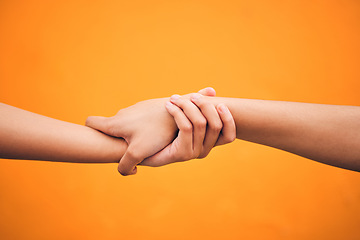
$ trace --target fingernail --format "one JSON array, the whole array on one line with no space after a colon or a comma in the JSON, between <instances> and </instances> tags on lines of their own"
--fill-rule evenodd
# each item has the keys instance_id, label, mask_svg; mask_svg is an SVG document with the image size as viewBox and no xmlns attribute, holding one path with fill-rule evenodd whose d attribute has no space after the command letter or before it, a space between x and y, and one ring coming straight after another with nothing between
<instances>
[{"instance_id":1,"label":"fingernail","mask_svg":"<svg viewBox=\"0 0 360 240\"><path fill-rule=\"evenodd\" d=\"M229 110L228 109L225 105L221 104L221 106L220 104L218 108L220 112L221 113L225 113Z\"/></svg>"},{"instance_id":2,"label":"fingernail","mask_svg":"<svg viewBox=\"0 0 360 240\"><path fill-rule=\"evenodd\" d=\"M201 95L202 94L194 93L191 95L191 100L197 101L196 100L200 99Z\"/></svg>"},{"instance_id":3,"label":"fingernail","mask_svg":"<svg viewBox=\"0 0 360 240\"><path fill-rule=\"evenodd\" d=\"M172 95L170 99L173 100L178 100L181 96L177 94L173 95Z\"/></svg>"}]
</instances>

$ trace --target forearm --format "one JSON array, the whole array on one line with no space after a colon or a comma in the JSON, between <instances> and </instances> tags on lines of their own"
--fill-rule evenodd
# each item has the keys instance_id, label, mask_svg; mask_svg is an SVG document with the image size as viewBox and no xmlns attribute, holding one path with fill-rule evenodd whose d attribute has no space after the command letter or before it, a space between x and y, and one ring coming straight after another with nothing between
<instances>
[{"instance_id":1,"label":"forearm","mask_svg":"<svg viewBox=\"0 0 360 240\"><path fill-rule=\"evenodd\" d=\"M324 163L344 168L360 171L360 107L316 104L289 102L244 99L230 98L215 98L207 98L216 104L221 103L225 103L232 113L236 123L237 129L237 138L277 148L303 156Z\"/></svg>"},{"instance_id":2,"label":"forearm","mask_svg":"<svg viewBox=\"0 0 360 240\"><path fill-rule=\"evenodd\" d=\"M124 140L108 136L88 127L58 120L47 117L26 111L4 104L0 103L0 158L22 159L45 160L49 161L95 163L118 162L121 158L126 149L127 145Z\"/></svg>"}]
</instances>

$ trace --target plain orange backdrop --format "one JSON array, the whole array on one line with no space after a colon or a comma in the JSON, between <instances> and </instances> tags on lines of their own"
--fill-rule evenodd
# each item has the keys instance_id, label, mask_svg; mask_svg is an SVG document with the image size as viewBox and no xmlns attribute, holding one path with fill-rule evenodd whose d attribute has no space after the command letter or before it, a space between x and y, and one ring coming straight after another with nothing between
<instances>
[{"instance_id":1,"label":"plain orange backdrop","mask_svg":"<svg viewBox=\"0 0 360 240\"><path fill-rule=\"evenodd\" d=\"M239 1L223 0L143 1L15 1L0 1L0 101L31 111L66 121L83 124L88 115L112 116L120 109L146 99L193 92L208 85L214 87L221 96L335 104L360 105L360 3L356 1ZM232 144L216 148L206 159L158 168L140 167L137 176L123 177L118 174L116 164L75 164L32 161L0 160L0 239L54 239L130 239L135 240L230 239L344 239L351 240L360 239L360 174L324 165L275 149L237 140Z\"/></svg>"}]
</instances>

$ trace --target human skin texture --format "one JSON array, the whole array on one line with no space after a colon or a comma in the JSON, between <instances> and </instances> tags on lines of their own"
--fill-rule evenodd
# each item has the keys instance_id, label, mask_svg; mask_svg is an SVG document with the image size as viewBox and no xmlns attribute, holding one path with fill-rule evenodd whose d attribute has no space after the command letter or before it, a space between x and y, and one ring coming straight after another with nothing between
<instances>
[{"instance_id":1,"label":"human skin texture","mask_svg":"<svg viewBox=\"0 0 360 240\"><path fill-rule=\"evenodd\" d=\"M58 120L27 111L1 103L0 104L0 131L1 135L0 142L0 158L40 160L66 162L91 163L111 163L118 162L123 155L127 147L127 143L122 139L108 136L88 127Z\"/></svg>"},{"instance_id":2,"label":"human skin texture","mask_svg":"<svg viewBox=\"0 0 360 240\"><path fill-rule=\"evenodd\" d=\"M173 116L179 130L177 138L162 150L154 155L146 159L140 163L141 165L156 166L162 166L170 163L186 161L190 159L203 158L207 156L213 147L229 143L235 140L236 135L235 122L229 110L224 104L220 104L215 107L211 103L203 104L199 109L191 102L181 108L167 101L166 106L167 111Z\"/></svg>"},{"instance_id":3,"label":"human skin texture","mask_svg":"<svg viewBox=\"0 0 360 240\"><path fill-rule=\"evenodd\" d=\"M240 139L280 149L326 164L342 168L356 171L360 171L360 107L356 106L345 106L279 101L275 101L233 98L211 97L202 96L199 94L195 94L191 97L191 101L199 107L206 102L210 102L215 105L220 104L225 104L230 110L234 118L236 125L236 137ZM186 105L187 98L176 96L171 97L171 102L180 107Z\"/></svg>"},{"instance_id":4,"label":"human skin texture","mask_svg":"<svg viewBox=\"0 0 360 240\"><path fill-rule=\"evenodd\" d=\"M219 110L219 115L213 104L203 104L204 116L194 104L186 105L182 110L165 99L151 99L134 105L121 112L120 119L124 121L120 123L116 117L116 128L107 128L102 130L111 133L120 129L127 133L143 133L135 139L138 140L134 153L152 150L143 156L145 160L140 164L148 166L162 166L170 163L205 157L217 142L223 144L235 140L235 124L230 112L223 104ZM128 145L124 139L109 136L89 127L62 121L40 115L1 103L0 108L0 157L14 159L25 159L67 162L92 163L105 163L120 162L120 166L124 165L122 158L127 151ZM101 126L108 126L107 122L100 121ZM206 125L212 126L208 132ZM141 162L131 162L131 164L137 164Z\"/></svg>"},{"instance_id":5,"label":"human skin texture","mask_svg":"<svg viewBox=\"0 0 360 240\"><path fill-rule=\"evenodd\" d=\"M175 124L173 117L169 115L174 113L164 107L170 98L160 98L143 101L124 109L121 109L114 117L89 116L86 122L86 125L107 134L111 136L124 138L129 145L127 150L119 163L118 170L122 175L129 175L136 174L138 164L159 166L159 162L165 164L185 160L174 156L174 145L167 147L175 138L178 130ZM213 146L228 143L235 139L235 126L230 111L220 111L220 106L227 109L225 105L220 105L218 109L211 103L205 103L199 108L192 104L188 104L182 107L183 111L192 123L187 130L183 129L183 131L191 131L194 139L203 139L204 144L201 150L195 156L190 153L191 158L203 158L208 154ZM206 88L199 91L199 95L204 95L215 96L215 91L211 88ZM180 155L182 150L178 149L177 151ZM189 93L184 97L190 98ZM186 161L190 158L185 157Z\"/></svg>"}]
</instances>

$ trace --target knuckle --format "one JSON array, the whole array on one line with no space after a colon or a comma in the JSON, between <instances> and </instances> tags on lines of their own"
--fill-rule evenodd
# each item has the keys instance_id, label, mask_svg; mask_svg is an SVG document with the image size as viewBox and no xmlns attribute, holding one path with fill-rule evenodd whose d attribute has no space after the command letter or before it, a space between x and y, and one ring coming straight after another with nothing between
<instances>
[{"instance_id":1,"label":"knuckle","mask_svg":"<svg viewBox=\"0 0 360 240\"><path fill-rule=\"evenodd\" d=\"M198 128L205 128L207 124L207 122L205 118L200 118L193 122L193 124Z\"/></svg>"},{"instance_id":2,"label":"knuckle","mask_svg":"<svg viewBox=\"0 0 360 240\"><path fill-rule=\"evenodd\" d=\"M202 98L203 97L199 97L199 99L198 97L195 103L199 108L202 108L207 105L207 102L204 102Z\"/></svg>"},{"instance_id":3,"label":"knuckle","mask_svg":"<svg viewBox=\"0 0 360 240\"><path fill-rule=\"evenodd\" d=\"M202 99L200 99L199 102L200 102L199 107L202 108L209 108L213 106L210 102L206 101L205 101Z\"/></svg>"},{"instance_id":4,"label":"knuckle","mask_svg":"<svg viewBox=\"0 0 360 240\"><path fill-rule=\"evenodd\" d=\"M180 106L178 107L183 107L185 103L184 99L180 97L180 99L179 97L176 101L176 105Z\"/></svg>"},{"instance_id":5,"label":"knuckle","mask_svg":"<svg viewBox=\"0 0 360 240\"><path fill-rule=\"evenodd\" d=\"M224 140L226 143L230 143L234 141L236 138L237 137L233 134L226 134L228 135L224 135Z\"/></svg>"},{"instance_id":6,"label":"knuckle","mask_svg":"<svg viewBox=\"0 0 360 240\"><path fill-rule=\"evenodd\" d=\"M214 123L209 126L211 130L215 131L216 132L220 132L223 127L223 125L221 121L218 121Z\"/></svg>"},{"instance_id":7,"label":"knuckle","mask_svg":"<svg viewBox=\"0 0 360 240\"><path fill-rule=\"evenodd\" d=\"M187 133L188 133L192 132L193 128L191 124L189 122L188 124L184 124L184 126L182 128L183 131Z\"/></svg>"}]
</instances>

